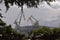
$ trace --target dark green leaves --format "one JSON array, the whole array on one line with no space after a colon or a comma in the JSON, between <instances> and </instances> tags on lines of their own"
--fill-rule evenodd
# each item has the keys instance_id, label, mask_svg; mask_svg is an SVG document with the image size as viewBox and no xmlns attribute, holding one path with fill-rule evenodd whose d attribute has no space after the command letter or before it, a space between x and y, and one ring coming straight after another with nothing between
<instances>
[{"instance_id":1,"label":"dark green leaves","mask_svg":"<svg viewBox=\"0 0 60 40\"><path fill-rule=\"evenodd\" d=\"M0 36L0 40L23 40L23 37L26 36L17 32L11 28L11 25L7 26L0 27L0 35L3 35L1 36Z\"/></svg>"},{"instance_id":2,"label":"dark green leaves","mask_svg":"<svg viewBox=\"0 0 60 40\"><path fill-rule=\"evenodd\" d=\"M36 5L39 5L39 2L47 1L46 2L49 6L51 1L52 2L56 0L4 0L6 8L6 10L8 10L10 6L9 4L11 4L12 7L14 3L16 5L19 7L23 6L25 4L28 8L31 7L37 7L35 8L39 7Z\"/></svg>"},{"instance_id":3,"label":"dark green leaves","mask_svg":"<svg viewBox=\"0 0 60 40\"><path fill-rule=\"evenodd\" d=\"M7 24L5 23L4 23L0 18L0 26L5 26Z\"/></svg>"},{"instance_id":4,"label":"dark green leaves","mask_svg":"<svg viewBox=\"0 0 60 40\"><path fill-rule=\"evenodd\" d=\"M40 40L42 39L45 40L56 40L56 39L60 38L60 28L51 28L53 29L46 27L41 28L36 30L34 30L30 33L33 34L34 37L39 38L35 36L39 36ZM59 39L59 40L60 40L60 39Z\"/></svg>"}]
</instances>

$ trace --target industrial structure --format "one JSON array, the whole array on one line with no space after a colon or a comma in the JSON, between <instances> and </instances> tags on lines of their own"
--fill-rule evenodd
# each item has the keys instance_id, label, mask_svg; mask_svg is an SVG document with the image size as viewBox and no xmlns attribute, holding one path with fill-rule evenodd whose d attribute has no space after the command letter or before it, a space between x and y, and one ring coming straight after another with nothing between
<instances>
[{"instance_id":1,"label":"industrial structure","mask_svg":"<svg viewBox=\"0 0 60 40\"><path fill-rule=\"evenodd\" d=\"M29 21L30 20L32 24L32 26L39 26L38 20L36 19L32 16L30 16L28 20ZM35 22L34 23L34 21L35 21Z\"/></svg>"},{"instance_id":2,"label":"industrial structure","mask_svg":"<svg viewBox=\"0 0 60 40\"><path fill-rule=\"evenodd\" d=\"M16 19L15 21L15 29L19 32L25 34L26 34L31 31L39 28L39 24L37 20L32 16L30 16L28 20L27 21L27 22L31 21L32 25L28 26L30 25L24 26L25 27L20 26L19 21L18 23Z\"/></svg>"},{"instance_id":3,"label":"industrial structure","mask_svg":"<svg viewBox=\"0 0 60 40\"><path fill-rule=\"evenodd\" d=\"M29 17L28 22L30 20L32 24L31 26L28 26L28 25L27 26L21 27L20 23L21 24L22 16L24 18L25 21L25 17L23 13L23 7L21 7L21 13L19 13L17 18L14 23L15 24L15 28L17 30L17 32L23 33L23 34L27 34L29 32L33 30L39 28L39 24L38 21L32 16ZM19 17L19 21L17 21ZM33 21L33 20L35 20ZM35 21L35 22L34 22Z\"/></svg>"}]
</instances>

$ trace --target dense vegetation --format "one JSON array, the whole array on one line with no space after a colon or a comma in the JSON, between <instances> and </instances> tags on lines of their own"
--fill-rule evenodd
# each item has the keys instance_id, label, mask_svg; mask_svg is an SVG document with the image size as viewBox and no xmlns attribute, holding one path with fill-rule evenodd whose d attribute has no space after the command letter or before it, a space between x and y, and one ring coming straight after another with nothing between
<instances>
[{"instance_id":1,"label":"dense vegetation","mask_svg":"<svg viewBox=\"0 0 60 40\"><path fill-rule=\"evenodd\" d=\"M1 18L3 18L2 14L0 12L0 40L24 40L30 38L28 39L34 40L38 40L36 39L41 40L60 40L60 28L52 28L44 27L39 29L33 30L29 33L27 34L30 36L24 37L26 36L17 32L13 29L12 30L11 25L5 25L7 24L3 21L2 20ZM10 3L13 7L14 2L16 6L17 4L18 7L22 7L24 4L28 6L26 7L38 7L37 4L38 6L40 1L41 2L46 1L48 5L49 4L50 6L50 2L54 1L56 0L40 0L42 1L36 0L4 0L7 11L8 10L10 6L9 5ZM0 2L1 4L2 0ZM1 12L1 8L0 10Z\"/></svg>"},{"instance_id":2,"label":"dense vegetation","mask_svg":"<svg viewBox=\"0 0 60 40\"><path fill-rule=\"evenodd\" d=\"M16 31L14 30L16 29L12 29L11 26L12 25L5 25L7 24L3 21L2 20L1 18L3 18L2 14L0 12L0 40L24 40L25 35L21 34Z\"/></svg>"},{"instance_id":3,"label":"dense vegetation","mask_svg":"<svg viewBox=\"0 0 60 40\"><path fill-rule=\"evenodd\" d=\"M33 40L39 39L40 40L60 40L60 28L52 28L45 27L35 30L31 31L29 35L31 35L31 37L29 37ZM32 35L33 33L33 37Z\"/></svg>"},{"instance_id":4,"label":"dense vegetation","mask_svg":"<svg viewBox=\"0 0 60 40\"><path fill-rule=\"evenodd\" d=\"M12 29L10 25L8 26L0 27L0 40L23 40L25 35L20 34L16 32L16 31Z\"/></svg>"},{"instance_id":5,"label":"dense vegetation","mask_svg":"<svg viewBox=\"0 0 60 40\"><path fill-rule=\"evenodd\" d=\"M32 40L38 40L36 39L43 40L60 40L60 28L52 28L44 27L39 29L33 30L29 33L27 34L30 36L24 37L26 36L17 32L13 29L12 30L11 25L9 25L7 26L5 22L4 24L4 20L3 22L1 18L0 20L0 40L24 40L30 38ZM0 18L2 16L3 17L1 14Z\"/></svg>"}]
</instances>

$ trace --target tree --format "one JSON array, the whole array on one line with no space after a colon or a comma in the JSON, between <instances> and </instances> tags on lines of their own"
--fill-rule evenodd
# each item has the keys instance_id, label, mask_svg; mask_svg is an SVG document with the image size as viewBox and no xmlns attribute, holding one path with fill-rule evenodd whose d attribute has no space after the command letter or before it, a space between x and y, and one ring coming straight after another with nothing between
<instances>
[{"instance_id":1,"label":"tree","mask_svg":"<svg viewBox=\"0 0 60 40\"><path fill-rule=\"evenodd\" d=\"M17 32L11 28L11 25L8 26L0 27L0 40L23 40L25 36L26 35L21 34Z\"/></svg>"},{"instance_id":2,"label":"tree","mask_svg":"<svg viewBox=\"0 0 60 40\"><path fill-rule=\"evenodd\" d=\"M46 40L55 40L60 39L60 28L54 28L52 29L45 27L31 31L31 34L30 35L34 34L33 35L32 37L31 35L31 39L34 40L32 39L37 40L35 39L43 40L41 39Z\"/></svg>"},{"instance_id":3,"label":"tree","mask_svg":"<svg viewBox=\"0 0 60 40\"><path fill-rule=\"evenodd\" d=\"M35 8L39 7L36 5L39 5L40 2L46 1L46 3L50 5L50 2L56 1L54 0L4 0L5 5L7 10L8 10L9 7L10 9L10 5L9 5L10 3L12 7L14 4L18 6L19 7L25 6L24 5L24 4L28 7L37 7ZM1 0L1 2L2 2L2 1Z\"/></svg>"},{"instance_id":4,"label":"tree","mask_svg":"<svg viewBox=\"0 0 60 40\"><path fill-rule=\"evenodd\" d=\"M0 40L26 40L24 39L25 35L23 34L18 33L18 32L11 28L11 25L9 25L7 26L5 22L1 19L3 17L1 13L0 16Z\"/></svg>"},{"instance_id":5,"label":"tree","mask_svg":"<svg viewBox=\"0 0 60 40\"><path fill-rule=\"evenodd\" d=\"M3 22L1 18L3 18L2 13L0 13L0 26L5 26L6 24L4 21ZM0 10L1 11L1 8Z\"/></svg>"}]
</instances>

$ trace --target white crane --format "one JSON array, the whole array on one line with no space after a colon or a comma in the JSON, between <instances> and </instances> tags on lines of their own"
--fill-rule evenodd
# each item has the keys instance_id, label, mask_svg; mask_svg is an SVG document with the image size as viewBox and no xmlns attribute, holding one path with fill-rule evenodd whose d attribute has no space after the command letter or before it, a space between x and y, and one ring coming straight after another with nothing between
<instances>
[{"instance_id":1,"label":"white crane","mask_svg":"<svg viewBox=\"0 0 60 40\"><path fill-rule=\"evenodd\" d=\"M32 26L39 26L39 24L37 20L32 16L30 16L28 20L29 21L30 20L32 24ZM34 18L35 22L33 20Z\"/></svg>"}]
</instances>

